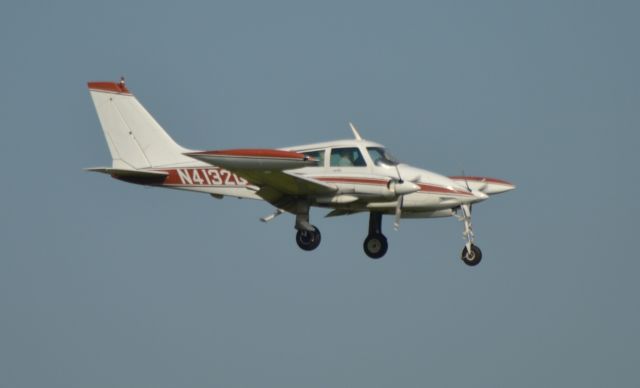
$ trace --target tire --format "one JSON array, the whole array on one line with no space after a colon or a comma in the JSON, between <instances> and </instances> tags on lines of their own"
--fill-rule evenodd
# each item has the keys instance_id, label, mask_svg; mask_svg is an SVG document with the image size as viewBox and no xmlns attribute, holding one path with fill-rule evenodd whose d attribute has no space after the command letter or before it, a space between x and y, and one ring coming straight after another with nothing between
<instances>
[{"instance_id":1,"label":"tire","mask_svg":"<svg viewBox=\"0 0 640 388\"><path fill-rule=\"evenodd\" d=\"M469 266L476 266L481 262L482 258L482 252L478 246L471 244L471 254L467 251L467 247L465 246L462 252L461 257L462 261Z\"/></svg>"},{"instance_id":2,"label":"tire","mask_svg":"<svg viewBox=\"0 0 640 388\"><path fill-rule=\"evenodd\" d=\"M368 235L364 241L363 246L365 253L369 258L374 259L378 259L384 256L388 249L388 245L386 237L382 234L371 234L373 235Z\"/></svg>"},{"instance_id":3,"label":"tire","mask_svg":"<svg viewBox=\"0 0 640 388\"><path fill-rule=\"evenodd\" d=\"M317 248L321 241L321 234L319 230L313 225L314 231L298 230L296 234L296 242L298 246L302 249L306 251L311 251Z\"/></svg>"}]
</instances>

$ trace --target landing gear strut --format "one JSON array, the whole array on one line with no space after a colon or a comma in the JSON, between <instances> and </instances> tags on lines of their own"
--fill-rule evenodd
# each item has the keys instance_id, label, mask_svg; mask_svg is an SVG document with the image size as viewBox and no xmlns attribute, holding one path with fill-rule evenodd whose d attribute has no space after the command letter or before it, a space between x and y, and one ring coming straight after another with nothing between
<instances>
[{"instance_id":1,"label":"landing gear strut","mask_svg":"<svg viewBox=\"0 0 640 388\"><path fill-rule=\"evenodd\" d=\"M386 254L388 247L387 238L382 234L381 229L382 213L372 212L371 211L369 221L369 233L364 241L363 246L366 255L373 259L378 259L382 257Z\"/></svg>"},{"instance_id":2,"label":"landing gear strut","mask_svg":"<svg viewBox=\"0 0 640 388\"><path fill-rule=\"evenodd\" d=\"M476 266L482 259L482 253L479 247L473 244L474 242L474 235L471 222L471 206L468 204L464 204L460 206L462 213L463 214L457 218L464 223L464 228L463 237L467 241L461 255L462 261L469 266Z\"/></svg>"}]
</instances>

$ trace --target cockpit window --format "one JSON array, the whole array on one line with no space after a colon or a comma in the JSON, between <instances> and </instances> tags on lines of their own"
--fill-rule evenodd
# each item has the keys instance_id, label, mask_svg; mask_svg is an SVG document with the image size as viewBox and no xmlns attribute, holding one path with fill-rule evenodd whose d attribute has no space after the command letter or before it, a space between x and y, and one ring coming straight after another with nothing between
<instances>
[{"instance_id":1,"label":"cockpit window","mask_svg":"<svg viewBox=\"0 0 640 388\"><path fill-rule=\"evenodd\" d=\"M366 166L366 163L362 156L362 155L358 148L354 147L350 147L346 148L335 148L331 150L331 167L342 167L349 166L362 167Z\"/></svg>"},{"instance_id":2,"label":"cockpit window","mask_svg":"<svg viewBox=\"0 0 640 388\"><path fill-rule=\"evenodd\" d=\"M388 165L395 166L400 162L384 148L380 147L368 147L367 149L372 160L374 164L378 166L383 165Z\"/></svg>"},{"instance_id":3,"label":"cockpit window","mask_svg":"<svg viewBox=\"0 0 640 388\"><path fill-rule=\"evenodd\" d=\"M317 160L317 162L316 166L323 167L324 167L324 162L325 150L321 150L317 151L314 151L304 152L304 155L308 156Z\"/></svg>"}]
</instances>

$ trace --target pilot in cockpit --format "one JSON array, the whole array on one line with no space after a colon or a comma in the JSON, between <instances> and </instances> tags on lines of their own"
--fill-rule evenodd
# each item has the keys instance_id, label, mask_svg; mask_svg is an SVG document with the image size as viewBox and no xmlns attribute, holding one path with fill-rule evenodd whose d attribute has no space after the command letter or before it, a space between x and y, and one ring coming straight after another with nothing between
<instances>
[{"instance_id":1,"label":"pilot in cockpit","mask_svg":"<svg viewBox=\"0 0 640 388\"><path fill-rule=\"evenodd\" d=\"M352 158L352 151L351 153L349 149L340 149L339 152L340 160L339 158L338 165L341 166L353 166L354 164Z\"/></svg>"}]
</instances>

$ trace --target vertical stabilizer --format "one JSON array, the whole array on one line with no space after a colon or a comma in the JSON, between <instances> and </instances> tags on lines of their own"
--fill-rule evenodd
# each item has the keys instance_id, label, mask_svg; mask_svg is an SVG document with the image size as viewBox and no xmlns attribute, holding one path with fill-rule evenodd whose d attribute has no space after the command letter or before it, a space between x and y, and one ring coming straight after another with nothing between
<instances>
[{"instance_id":1,"label":"vertical stabilizer","mask_svg":"<svg viewBox=\"0 0 640 388\"><path fill-rule=\"evenodd\" d=\"M193 160L182 154L188 151L177 144L130 92L122 79L119 83L111 82L89 82L88 86L113 160L112 166L116 168L129 169L137 169L172 165Z\"/></svg>"}]
</instances>

